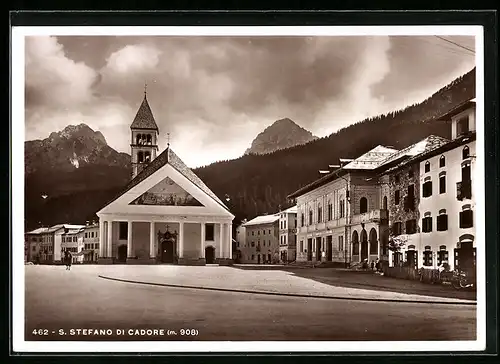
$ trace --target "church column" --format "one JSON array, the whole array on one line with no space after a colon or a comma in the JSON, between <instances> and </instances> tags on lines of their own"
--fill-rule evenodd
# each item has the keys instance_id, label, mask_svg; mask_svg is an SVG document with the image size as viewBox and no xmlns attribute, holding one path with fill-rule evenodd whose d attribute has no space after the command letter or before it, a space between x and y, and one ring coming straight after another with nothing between
<instances>
[{"instance_id":1,"label":"church column","mask_svg":"<svg viewBox=\"0 0 500 364\"><path fill-rule=\"evenodd\" d=\"M130 258L134 256L133 252L132 241L132 221L128 221L127 238L127 258Z\"/></svg>"},{"instance_id":2,"label":"church column","mask_svg":"<svg viewBox=\"0 0 500 364\"><path fill-rule=\"evenodd\" d=\"M201 227L201 239L200 244L201 244L200 248L201 250L200 257L204 259L205 257L205 223L203 222L200 223Z\"/></svg>"},{"instance_id":3,"label":"church column","mask_svg":"<svg viewBox=\"0 0 500 364\"><path fill-rule=\"evenodd\" d=\"M101 219L99 219L99 258L103 258L105 253L105 222Z\"/></svg>"},{"instance_id":4,"label":"church column","mask_svg":"<svg viewBox=\"0 0 500 364\"><path fill-rule=\"evenodd\" d=\"M151 223L150 221L150 258L154 258L156 257L155 248L155 224L153 220Z\"/></svg>"},{"instance_id":5,"label":"church column","mask_svg":"<svg viewBox=\"0 0 500 364\"><path fill-rule=\"evenodd\" d=\"M184 248L184 224L181 220L181 222L179 222L179 236L178 234L179 242L179 258L183 258Z\"/></svg>"},{"instance_id":6,"label":"church column","mask_svg":"<svg viewBox=\"0 0 500 364\"><path fill-rule=\"evenodd\" d=\"M225 237L224 232L224 224L222 223L220 223L219 240L219 245L218 254L219 258L223 258L224 257L223 253L224 249L223 250Z\"/></svg>"},{"instance_id":7,"label":"church column","mask_svg":"<svg viewBox=\"0 0 500 364\"><path fill-rule=\"evenodd\" d=\"M107 242L106 240L107 246L106 256L107 258L111 258L113 257L112 252L112 239L113 241L112 234L112 221L108 220L107 223Z\"/></svg>"},{"instance_id":8,"label":"church column","mask_svg":"<svg viewBox=\"0 0 500 364\"><path fill-rule=\"evenodd\" d=\"M228 233L229 247L228 245L229 251L229 259L232 259L232 227L232 223L231 223L227 225L228 227Z\"/></svg>"}]
</instances>

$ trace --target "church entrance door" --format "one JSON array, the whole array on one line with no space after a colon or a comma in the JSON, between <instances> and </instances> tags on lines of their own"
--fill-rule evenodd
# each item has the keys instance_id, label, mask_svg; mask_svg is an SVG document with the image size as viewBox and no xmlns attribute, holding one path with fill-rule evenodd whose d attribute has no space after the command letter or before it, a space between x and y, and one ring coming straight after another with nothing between
<instances>
[{"instance_id":1,"label":"church entrance door","mask_svg":"<svg viewBox=\"0 0 500 364\"><path fill-rule=\"evenodd\" d=\"M215 248L210 246L209 246L205 248L205 256L206 264L214 264L215 262Z\"/></svg>"},{"instance_id":2,"label":"church entrance door","mask_svg":"<svg viewBox=\"0 0 500 364\"><path fill-rule=\"evenodd\" d=\"M162 242L161 249L161 262L164 263L174 263L174 245L172 240L165 240Z\"/></svg>"},{"instance_id":3,"label":"church entrance door","mask_svg":"<svg viewBox=\"0 0 500 364\"><path fill-rule=\"evenodd\" d=\"M117 259L119 263L120 262L125 263L127 259L127 245L123 244L118 247L118 255Z\"/></svg>"}]
</instances>

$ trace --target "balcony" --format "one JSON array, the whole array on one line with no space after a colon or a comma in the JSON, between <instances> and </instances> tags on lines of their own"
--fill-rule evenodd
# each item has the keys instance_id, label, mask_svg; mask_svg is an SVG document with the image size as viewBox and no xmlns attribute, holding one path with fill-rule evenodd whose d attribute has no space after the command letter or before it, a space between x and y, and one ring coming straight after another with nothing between
<instances>
[{"instance_id":1,"label":"balcony","mask_svg":"<svg viewBox=\"0 0 500 364\"><path fill-rule=\"evenodd\" d=\"M354 215L351 222L352 224L356 224L372 222L381 223L379 222L387 221L388 217L388 213L387 210L383 209L379 209L375 210L372 210L368 212L360 214Z\"/></svg>"},{"instance_id":2,"label":"balcony","mask_svg":"<svg viewBox=\"0 0 500 364\"><path fill-rule=\"evenodd\" d=\"M457 200L461 201L465 199L471 199L472 197L472 185L471 180L467 180L469 181L465 181L457 182Z\"/></svg>"}]
</instances>

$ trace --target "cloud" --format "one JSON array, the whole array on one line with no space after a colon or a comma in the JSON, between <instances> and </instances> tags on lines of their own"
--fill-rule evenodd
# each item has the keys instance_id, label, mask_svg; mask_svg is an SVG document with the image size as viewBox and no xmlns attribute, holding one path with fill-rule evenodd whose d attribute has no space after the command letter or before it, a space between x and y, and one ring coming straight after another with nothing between
<instances>
[{"instance_id":1,"label":"cloud","mask_svg":"<svg viewBox=\"0 0 500 364\"><path fill-rule=\"evenodd\" d=\"M123 75L130 73L148 71L153 69L159 64L159 56L161 52L157 49L153 47L145 45L128 45L123 48L111 54L107 60L106 68L113 72L117 72Z\"/></svg>"},{"instance_id":2,"label":"cloud","mask_svg":"<svg viewBox=\"0 0 500 364\"><path fill-rule=\"evenodd\" d=\"M148 84L148 99L160 130L160 149L166 146L166 133L170 133L172 144L189 165L196 166L241 155L258 133L277 119L288 117L318 136L323 136L368 117L398 109L423 100L441 87L474 67L474 57L435 37L174 37L84 37L32 38L27 42L26 87L27 138L45 137L71 123L85 122L93 128L101 130L111 146L120 151L129 152L129 127L143 98L144 82ZM473 48L473 37L448 38Z\"/></svg>"}]
</instances>

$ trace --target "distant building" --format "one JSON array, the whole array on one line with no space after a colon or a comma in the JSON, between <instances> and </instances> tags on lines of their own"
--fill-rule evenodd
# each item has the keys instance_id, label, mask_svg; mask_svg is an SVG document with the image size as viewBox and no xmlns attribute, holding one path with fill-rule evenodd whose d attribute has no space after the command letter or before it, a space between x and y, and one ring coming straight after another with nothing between
<instances>
[{"instance_id":1,"label":"distant building","mask_svg":"<svg viewBox=\"0 0 500 364\"><path fill-rule=\"evenodd\" d=\"M82 263L84 259L84 227L79 227L77 228L72 228L66 229L64 233L61 236L61 250L63 254L67 251L71 253L73 263Z\"/></svg>"},{"instance_id":2,"label":"distant building","mask_svg":"<svg viewBox=\"0 0 500 364\"><path fill-rule=\"evenodd\" d=\"M69 239L68 232L73 233L83 228L83 225L59 224L46 228L40 228L25 234L25 240L29 240L30 244L29 251L30 251L28 259L33 262L47 264L60 263L63 250L69 243L70 237ZM74 235L71 235L71 240L74 240Z\"/></svg>"},{"instance_id":3,"label":"distant building","mask_svg":"<svg viewBox=\"0 0 500 364\"><path fill-rule=\"evenodd\" d=\"M49 229L46 227L42 227L26 233L25 234L25 262L38 262L40 259L40 252L43 240L43 233Z\"/></svg>"},{"instance_id":4,"label":"distant building","mask_svg":"<svg viewBox=\"0 0 500 364\"><path fill-rule=\"evenodd\" d=\"M296 258L297 226L297 206L294 206L279 212L279 232L280 234L279 241L280 261L284 263L293 262Z\"/></svg>"},{"instance_id":5,"label":"distant building","mask_svg":"<svg viewBox=\"0 0 500 364\"><path fill-rule=\"evenodd\" d=\"M236 247L235 251L236 253L236 257L235 259L241 262L242 260L242 250L246 245L246 228L247 227L243 226L247 221L247 219L244 219L239 226L236 227L236 238L235 236L236 243Z\"/></svg>"},{"instance_id":6,"label":"distant building","mask_svg":"<svg viewBox=\"0 0 500 364\"><path fill-rule=\"evenodd\" d=\"M84 227L83 236L84 249L85 253L83 259L83 263L97 263L99 255L99 224L92 223Z\"/></svg>"},{"instance_id":7,"label":"distant building","mask_svg":"<svg viewBox=\"0 0 500 364\"><path fill-rule=\"evenodd\" d=\"M246 230L246 241L245 245L242 249L242 263L249 263L259 264L268 263L279 263L279 214L274 214L272 215L267 215L259 216L243 224Z\"/></svg>"}]
</instances>

